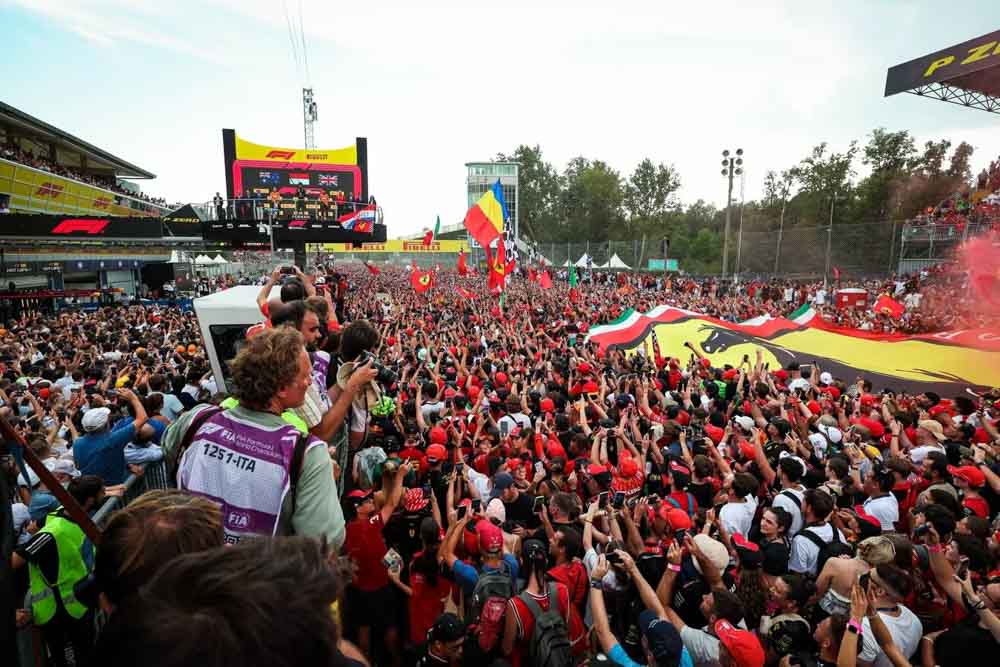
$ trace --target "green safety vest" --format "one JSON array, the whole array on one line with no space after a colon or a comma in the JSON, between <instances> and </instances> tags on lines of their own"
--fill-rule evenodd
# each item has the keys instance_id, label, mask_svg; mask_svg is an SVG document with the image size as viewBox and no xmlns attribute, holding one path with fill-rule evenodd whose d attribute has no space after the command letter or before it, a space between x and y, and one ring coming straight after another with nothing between
<instances>
[{"instance_id":1,"label":"green safety vest","mask_svg":"<svg viewBox=\"0 0 1000 667\"><path fill-rule=\"evenodd\" d=\"M58 566L57 581L53 583L46 581L41 569L33 564L29 564L30 598L35 625L44 625L52 619L58 609L54 591L58 590L59 595L66 610L74 619L80 619L86 614L87 608L75 598L74 586L88 576L88 570L83 558L81 550L87 538L78 525L54 512L48 515L44 526L39 532L51 534L55 539L58 555Z\"/></svg>"},{"instance_id":2,"label":"green safety vest","mask_svg":"<svg viewBox=\"0 0 1000 667\"><path fill-rule=\"evenodd\" d=\"M291 425L304 434L308 434L309 430L305 421L290 410L285 410L280 416L282 420ZM226 410L239 406L239 400L232 396L227 398L220 403L220 407Z\"/></svg>"}]
</instances>

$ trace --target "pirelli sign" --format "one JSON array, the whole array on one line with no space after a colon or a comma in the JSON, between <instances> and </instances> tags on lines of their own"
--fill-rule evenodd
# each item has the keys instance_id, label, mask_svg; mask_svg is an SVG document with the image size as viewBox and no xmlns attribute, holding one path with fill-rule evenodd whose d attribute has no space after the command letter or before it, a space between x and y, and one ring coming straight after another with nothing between
<instances>
[{"instance_id":1,"label":"pirelli sign","mask_svg":"<svg viewBox=\"0 0 1000 667\"><path fill-rule=\"evenodd\" d=\"M1000 73L1000 30L983 36L936 52L893 67L888 70L884 95L889 96L935 83L951 83L967 89L979 89L975 81L979 76L969 76L995 67Z\"/></svg>"}]
</instances>

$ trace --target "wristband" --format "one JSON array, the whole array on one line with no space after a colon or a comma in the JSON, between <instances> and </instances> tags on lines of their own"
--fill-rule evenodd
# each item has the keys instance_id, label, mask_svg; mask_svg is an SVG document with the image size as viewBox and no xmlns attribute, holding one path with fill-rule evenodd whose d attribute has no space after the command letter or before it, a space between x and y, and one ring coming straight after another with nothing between
<instances>
[{"instance_id":1,"label":"wristband","mask_svg":"<svg viewBox=\"0 0 1000 667\"><path fill-rule=\"evenodd\" d=\"M681 566L677 564L669 563L668 565L668 569L673 572L678 573L681 571Z\"/></svg>"},{"instance_id":2,"label":"wristband","mask_svg":"<svg viewBox=\"0 0 1000 667\"><path fill-rule=\"evenodd\" d=\"M603 581L600 579L590 579L590 585L592 589L603 590Z\"/></svg>"},{"instance_id":3,"label":"wristband","mask_svg":"<svg viewBox=\"0 0 1000 667\"><path fill-rule=\"evenodd\" d=\"M863 626L856 620L852 618L849 622L846 628L848 632L849 631L859 635L863 633Z\"/></svg>"}]
</instances>

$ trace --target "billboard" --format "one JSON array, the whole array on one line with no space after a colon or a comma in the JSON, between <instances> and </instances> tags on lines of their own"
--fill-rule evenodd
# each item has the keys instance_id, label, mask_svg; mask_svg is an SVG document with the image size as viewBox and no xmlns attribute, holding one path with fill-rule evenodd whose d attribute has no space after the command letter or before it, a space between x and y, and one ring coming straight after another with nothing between
<instances>
[{"instance_id":1,"label":"billboard","mask_svg":"<svg viewBox=\"0 0 1000 667\"><path fill-rule=\"evenodd\" d=\"M234 130L223 129L224 157L229 198L268 194L275 189L284 197L295 197L301 187L309 198L314 199L325 193L333 199L342 199L348 201L366 201L368 197L367 176L367 144L365 138L357 138L354 145L338 149L311 149L278 147L253 143L237 135Z\"/></svg>"},{"instance_id":2,"label":"billboard","mask_svg":"<svg viewBox=\"0 0 1000 667\"><path fill-rule=\"evenodd\" d=\"M357 247L350 243L327 243L322 246L323 251L333 253L349 253L353 254L374 253L450 253L469 252L469 244L464 240L434 240L426 247L421 240L409 240L393 239L378 243L364 243Z\"/></svg>"},{"instance_id":3,"label":"billboard","mask_svg":"<svg viewBox=\"0 0 1000 667\"><path fill-rule=\"evenodd\" d=\"M287 248L297 243L345 243L350 244L363 241L384 241L386 237L386 226L375 223L371 232L359 232L344 228L338 220L328 219L293 218L275 220L273 224L275 245ZM254 244L265 245L271 243L267 225L251 220L227 220L217 221L211 220L202 222L201 229L204 240L230 242L238 244Z\"/></svg>"},{"instance_id":4,"label":"billboard","mask_svg":"<svg viewBox=\"0 0 1000 667\"><path fill-rule=\"evenodd\" d=\"M982 36L893 67L888 70L884 93L885 97L935 83L946 83L968 90L974 90L987 94L995 94L998 85L996 70L991 73L984 71L1000 66L1000 30Z\"/></svg>"},{"instance_id":5,"label":"billboard","mask_svg":"<svg viewBox=\"0 0 1000 667\"><path fill-rule=\"evenodd\" d=\"M60 216L10 214L3 216L0 236L17 237L57 238L71 240L95 240L115 238L137 239L142 238L162 239L162 227L161 220L156 218L141 218L81 216L66 217Z\"/></svg>"}]
</instances>

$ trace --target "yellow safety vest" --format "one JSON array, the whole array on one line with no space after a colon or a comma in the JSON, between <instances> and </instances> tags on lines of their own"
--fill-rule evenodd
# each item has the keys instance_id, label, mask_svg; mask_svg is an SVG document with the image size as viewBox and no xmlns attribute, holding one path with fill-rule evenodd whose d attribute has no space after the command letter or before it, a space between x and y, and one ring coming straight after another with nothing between
<instances>
[{"instance_id":1,"label":"yellow safety vest","mask_svg":"<svg viewBox=\"0 0 1000 667\"><path fill-rule=\"evenodd\" d=\"M57 591L67 612L75 619L83 618L88 609L75 598L74 586L88 576L88 570L83 558L81 550L87 538L78 525L54 512L48 515L44 527L38 532L51 534L55 540L58 554L58 566L57 581L51 582L47 581L39 567L29 562L30 601L35 625L44 625L52 619L58 609L54 591Z\"/></svg>"}]
</instances>

